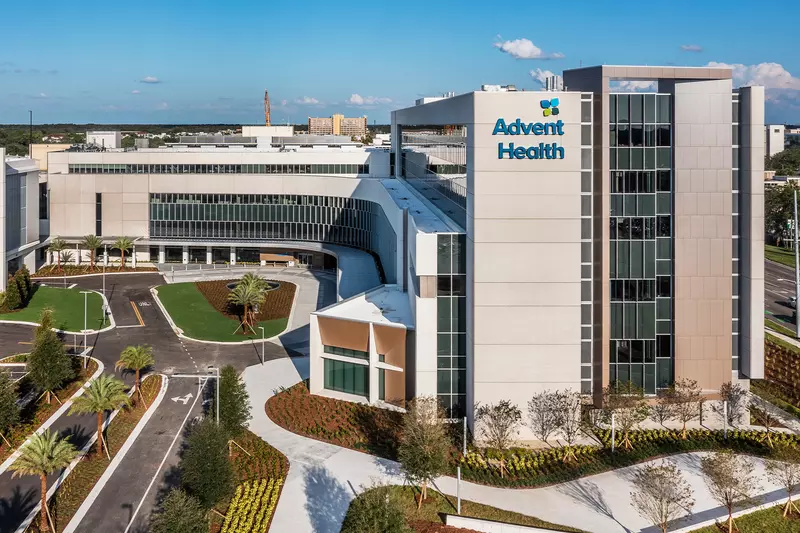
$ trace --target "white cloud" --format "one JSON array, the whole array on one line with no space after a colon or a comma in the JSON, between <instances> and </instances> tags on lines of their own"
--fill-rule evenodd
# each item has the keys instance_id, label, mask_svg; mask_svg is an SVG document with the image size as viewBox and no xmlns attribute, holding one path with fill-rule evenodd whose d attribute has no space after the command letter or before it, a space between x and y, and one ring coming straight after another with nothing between
<instances>
[{"instance_id":1,"label":"white cloud","mask_svg":"<svg viewBox=\"0 0 800 533\"><path fill-rule=\"evenodd\" d=\"M379 97L369 96L363 97L355 92L346 102L347 104L359 106L373 105L384 104L388 104L392 102L391 98L383 97Z\"/></svg>"},{"instance_id":2,"label":"white cloud","mask_svg":"<svg viewBox=\"0 0 800 533\"><path fill-rule=\"evenodd\" d=\"M564 54L558 52L550 54L546 54L531 41L528 38L502 41L495 42L493 46L502 52L510 55L516 59L538 59L542 60L563 58Z\"/></svg>"},{"instance_id":3,"label":"white cloud","mask_svg":"<svg viewBox=\"0 0 800 533\"><path fill-rule=\"evenodd\" d=\"M136 95L141 93L141 91L137 90L132 90L131 93L132 94Z\"/></svg>"},{"instance_id":4,"label":"white cloud","mask_svg":"<svg viewBox=\"0 0 800 533\"><path fill-rule=\"evenodd\" d=\"M710 62L705 66L714 67L731 68L734 85L738 86L749 85L761 85L768 89L787 89L800 90L800 78L795 77L790 73L781 65L777 63L762 63L753 65L735 64L730 64L718 62Z\"/></svg>"},{"instance_id":5,"label":"white cloud","mask_svg":"<svg viewBox=\"0 0 800 533\"><path fill-rule=\"evenodd\" d=\"M529 72L529 73L532 78L537 81L543 86L545 85L545 80L555 75L552 71L548 70L543 70L538 68Z\"/></svg>"},{"instance_id":6,"label":"white cloud","mask_svg":"<svg viewBox=\"0 0 800 533\"><path fill-rule=\"evenodd\" d=\"M688 52L693 52L698 53L703 51L703 47L699 45L695 44L683 44L685 45L680 45L680 49L683 51Z\"/></svg>"},{"instance_id":7,"label":"white cloud","mask_svg":"<svg viewBox=\"0 0 800 533\"><path fill-rule=\"evenodd\" d=\"M315 105L320 104L320 101L315 98L306 96L303 96L303 97L295 99L295 103L297 104L304 105Z\"/></svg>"},{"instance_id":8,"label":"white cloud","mask_svg":"<svg viewBox=\"0 0 800 533\"><path fill-rule=\"evenodd\" d=\"M156 109L159 110L166 110L170 107L169 106L166 102L162 102L156 106Z\"/></svg>"},{"instance_id":9,"label":"white cloud","mask_svg":"<svg viewBox=\"0 0 800 533\"><path fill-rule=\"evenodd\" d=\"M155 77L151 76L147 76L142 79L141 78L141 83L154 84L162 83L161 80Z\"/></svg>"},{"instance_id":10,"label":"white cloud","mask_svg":"<svg viewBox=\"0 0 800 533\"><path fill-rule=\"evenodd\" d=\"M614 90L622 92L642 92L653 91L657 89L657 81L653 80L652 81L640 80L621 80L617 81L612 81L611 86Z\"/></svg>"},{"instance_id":11,"label":"white cloud","mask_svg":"<svg viewBox=\"0 0 800 533\"><path fill-rule=\"evenodd\" d=\"M288 103L288 101L284 99L280 101L280 105L282 106L286 106Z\"/></svg>"},{"instance_id":12,"label":"white cloud","mask_svg":"<svg viewBox=\"0 0 800 533\"><path fill-rule=\"evenodd\" d=\"M46 93L42 92L41 92L35 97L40 99L44 99L48 98L48 95Z\"/></svg>"}]
</instances>

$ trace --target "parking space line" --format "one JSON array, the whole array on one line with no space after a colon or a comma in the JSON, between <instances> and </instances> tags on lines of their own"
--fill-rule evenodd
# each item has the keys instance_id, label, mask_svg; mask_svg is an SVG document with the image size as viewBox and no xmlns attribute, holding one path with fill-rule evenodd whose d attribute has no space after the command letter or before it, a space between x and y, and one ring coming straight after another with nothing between
<instances>
[{"instance_id":1,"label":"parking space line","mask_svg":"<svg viewBox=\"0 0 800 533\"><path fill-rule=\"evenodd\" d=\"M135 303L131 300L130 303L133 310L136 315L139 322L140 326L145 326L145 324L137 307Z\"/></svg>"}]
</instances>

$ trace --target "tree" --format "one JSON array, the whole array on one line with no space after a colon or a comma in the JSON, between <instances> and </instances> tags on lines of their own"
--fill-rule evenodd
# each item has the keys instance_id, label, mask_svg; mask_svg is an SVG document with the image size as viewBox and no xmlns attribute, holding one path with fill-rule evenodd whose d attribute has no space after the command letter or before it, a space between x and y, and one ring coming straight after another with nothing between
<instances>
[{"instance_id":1,"label":"tree","mask_svg":"<svg viewBox=\"0 0 800 533\"><path fill-rule=\"evenodd\" d=\"M33 287L30 272L27 267L24 265L17 271L16 275L19 275L24 285L27 295L28 300L32 295L32 289Z\"/></svg>"},{"instance_id":2,"label":"tree","mask_svg":"<svg viewBox=\"0 0 800 533\"><path fill-rule=\"evenodd\" d=\"M62 343L55 332L51 329L52 325L51 311L46 310L41 313L40 326L37 328L31 353L27 362L28 376L33 384L46 395L46 400L49 405L51 399L51 394L65 383L74 377L73 362L66 352ZM60 402L56 395L56 400Z\"/></svg>"},{"instance_id":3,"label":"tree","mask_svg":"<svg viewBox=\"0 0 800 533\"><path fill-rule=\"evenodd\" d=\"M140 377L141 371L152 367L155 363L152 348L146 345L139 345L135 346L127 346L121 353L120 358L115 365L115 369L121 369L131 371L135 373L134 389L138 392L140 398L146 407L146 402L141 391L141 382Z\"/></svg>"},{"instance_id":4,"label":"tree","mask_svg":"<svg viewBox=\"0 0 800 533\"><path fill-rule=\"evenodd\" d=\"M410 401L403 419L402 431L398 449L398 458L403 472L409 482L420 486L419 508L427 496L427 484L446 471L448 464L448 451L451 445L443 422L444 412L436 397L422 396Z\"/></svg>"},{"instance_id":5,"label":"tree","mask_svg":"<svg viewBox=\"0 0 800 533\"><path fill-rule=\"evenodd\" d=\"M800 452L796 449L783 445L773 451L771 455L772 460L768 460L765 465L767 476L774 482L784 487L787 493L788 499L784 507L783 517L785 517L792 512L792 508L795 512L800 513L800 509L796 506L792 499L794 493L797 486L800 485Z\"/></svg>"},{"instance_id":6,"label":"tree","mask_svg":"<svg viewBox=\"0 0 800 533\"><path fill-rule=\"evenodd\" d=\"M21 307L25 307L27 305L30 296L29 291L29 284L26 283L24 276L21 270L17 270L13 278L13 282L16 283L19 292L21 303Z\"/></svg>"},{"instance_id":7,"label":"tree","mask_svg":"<svg viewBox=\"0 0 800 533\"><path fill-rule=\"evenodd\" d=\"M649 416L649 407L646 402L643 390L631 382L627 382L616 382L603 389L603 409L606 420L610 421L613 414L616 426L622 433L622 446L627 449L633 449L629 433Z\"/></svg>"},{"instance_id":8,"label":"tree","mask_svg":"<svg viewBox=\"0 0 800 533\"><path fill-rule=\"evenodd\" d=\"M47 477L52 473L67 467L78 454L74 446L68 442L68 438L60 439L57 433L52 432L48 429L41 433L32 435L27 444L22 447L20 456L10 467L13 471L12 477L31 475L39 476L41 489L40 530L49 532L47 504Z\"/></svg>"},{"instance_id":9,"label":"tree","mask_svg":"<svg viewBox=\"0 0 800 533\"><path fill-rule=\"evenodd\" d=\"M7 283L7 288L6 288L4 304L6 308L10 311L18 309L22 307L22 298L17 281L13 276L9 276Z\"/></svg>"},{"instance_id":10,"label":"tree","mask_svg":"<svg viewBox=\"0 0 800 533\"><path fill-rule=\"evenodd\" d=\"M670 392L670 389L662 389L657 391L656 403L651 406L651 412L656 421L664 427L665 423L673 418L673 404L672 406L673 397Z\"/></svg>"},{"instance_id":11,"label":"tree","mask_svg":"<svg viewBox=\"0 0 800 533\"><path fill-rule=\"evenodd\" d=\"M528 425L535 436L540 440L546 444L548 440L558 428L561 422L560 417L562 413L560 409L559 395L558 391L552 391L546 390L535 394L528 402Z\"/></svg>"},{"instance_id":12,"label":"tree","mask_svg":"<svg viewBox=\"0 0 800 533\"><path fill-rule=\"evenodd\" d=\"M57 268L59 272L63 272L63 269L61 265L61 253L65 250L66 246L66 242L59 237L54 237L51 241L47 249L57 260Z\"/></svg>"},{"instance_id":13,"label":"tree","mask_svg":"<svg viewBox=\"0 0 800 533\"><path fill-rule=\"evenodd\" d=\"M696 381L688 378L682 378L675 381L667 390L666 395L670 399L672 414L682 425L682 430L681 434L683 439L687 439L687 431L686 427L687 423L699 417L700 403L702 399L701 390Z\"/></svg>"},{"instance_id":14,"label":"tree","mask_svg":"<svg viewBox=\"0 0 800 533\"><path fill-rule=\"evenodd\" d=\"M755 467L751 460L743 456L739 456L727 449L701 458L701 469L710 493L715 500L727 509L728 513L727 527L728 533L732 533L735 525L732 515L736 507L752 501L752 494L761 489L757 477L753 473Z\"/></svg>"},{"instance_id":15,"label":"tree","mask_svg":"<svg viewBox=\"0 0 800 533\"><path fill-rule=\"evenodd\" d=\"M648 465L639 468L634 472L632 481L635 491L631 493L631 502L641 516L660 528L663 533L667 533L669 523L684 514L690 513L694 503L691 487L674 464L664 462L660 466Z\"/></svg>"},{"instance_id":16,"label":"tree","mask_svg":"<svg viewBox=\"0 0 800 533\"><path fill-rule=\"evenodd\" d=\"M723 401L727 402L727 414L728 424L734 426L740 421L746 405L749 393L743 386L737 383L728 382L721 384L720 391L720 396L722 401L716 404L712 405L712 410L722 416L725 416L723 404Z\"/></svg>"},{"instance_id":17,"label":"tree","mask_svg":"<svg viewBox=\"0 0 800 533\"><path fill-rule=\"evenodd\" d=\"M8 447L10 444L6 436L14 425L18 423L20 414L20 409L17 403L18 395L17 384L10 379L7 373L0 373L0 439L1 437Z\"/></svg>"},{"instance_id":18,"label":"tree","mask_svg":"<svg viewBox=\"0 0 800 533\"><path fill-rule=\"evenodd\" d=\"M181 476L182 483L189 493L196 497L205 509L211 509L222 499L230 494L233 489L234 478L231 464L228 460L226 450L228 438L224 431L211 418L207 418L193 428L187 440L187 445L180 462Z\"/></svg>"},{"instance_id":19,"label":"tree","mask_svg":"<svg viewBox=\"0 0 800 533\"><path fill-rule=\"evenodd\" d=\"M789 176L796 175L800 166L800 148L796 147L790 147L775 155L770 157L765 157L765 170L774 170L777 175L787 175Z\"/></svg>"},{"instance_id":20,"label":"tree","mask_svg":"<svg viewBox=\"0 0 800 533\"><path fill-rule=\"evenodd\" d=\"M207 533L209 529L209 522L207 513L198 500L179 488L174 488L169 492L152 520L150 529L151 533Z\"/></svg>"},{"instance_id":21,"label":"tree","mask_svg":"<svg viewBox=\"0 0 800 533\"><path fill-rule=\"evenodd\" d=\"M794 186L788 184L784 186L776 186L764 187L764 207L765 211L764 216L765 229L768 234L776 244L781 245L784 236L788 227L789 221L793 219L793 204Z\"/></svg>"},{"instance_id":22,"label":"tree","mask_svg":"<svg viewBox=\"0 0 800 533\"><path fill-rule=\"evenodd\" d=\"M220 404L219 415L222 428L230 438L238 437L246 428L250 417L250 408L249 397L243 381L233 366L227 364L221 371L219 384L220 390L219 398Z\"/></svg>"},{"instance_id":23,"label":"tree","mask_svg":"<svg viewBox=\"0 0 800 533\"><path fill-rule=\"evenodd\" d=\"M106 411L112 411L130 405L130 399L125 392L125 386L123 382L107 374L102 374L93 381L81 396L76 397L70 409L70 414L77 413L95 413L97 418L97 452L98 456L102 454L103 446L102 432L103 428L103 416Z\"/></svg>"},{"instance_id":24,"label":"tree","mask_svg":"<svg viewBox=\"0 0 800 533\"><path fill-rule=\"evenodd\" d=\"M766 403L762 404L753 397L750 404L750 414L755 420L756 424L764 427L766 431L760 441L766 440L770 448L773 448L773 443L771 437L771 428L779 427L780 421L776 415L770 410L770 405Z\"/></svg>"},{"instance_id":25,"label":"tree","mask_svg":"<svg viewBox=\"0 0 800 533\"><path fill-rule=\"evenodd\" d=\"M90 256L90 271L94 272L95 268L96 256L96 250L103 245L102 240L98 236L94 235L86 235L83 239L81 244L83 248L89 250Z\"/></svg>"},{"instance_id":26,"label":"tree","mask_svg":"<svg viewBox=\"0 0 800 533\"><path fill-rule=\"evenodd\" d=\"M405 521L405 516L402 505L396 494L390 487L382 485L374 485L370 487L363 487L360 495L353 500L346 513L340 533L411 533Z\"/></svg>"},{"instance_id":27,"label":"tree","mask_svg":"<svg viewBox=\"0 0 800 533\"><path fill-rule=\"evenodd\" d=\"M121 147L124 148L132 148L135 146L135 142L136 136L134 135L127 135L122 138L121 143Z\"/></svg>"},{"instance_id":28,"label":"tree","mask_svg":"<svg viewBox=\"0 0 800 533\"><path fill-rule=\"evenodd\" d=\"M515 444L522 416L518 407L507 400L502 400L497 403L476 406L475 415L479 425L481 434L483 439L489 447L496 449L500 452L500 469L501 477L504 477L504 460L505 452Z\"/></svg>"},{"instance_id":29,"label":"tree","mask_svg":"<svg viewBox=\"0 0 800 533\"><path fill-rule=\"evenodd\" d=\"M228 295L228 301L233 304L242 308L242 318L240 326L245 331L249 329L254 332L255 316L254 308L258 305L262 304L264 300L264 290L255 283L245 283L239 282Z\"/></svg>"},{"instance_id":30,"label":"tree","mask_svg":"<svg viewBox=\"0 0 800 533\"><path fill-rule=\"evenodd\" d=\"M563 459L565 463L571 460L577 460L573 447L581 433L583 424L582 415L582 409L583 403L581 395L576 391L568 389L557 393L557 401L556 405L558 425L557 430L566 444L566 448Z\"/></svg>"},{"instance_id":31,"label":"tree","mask_svg":"<svg viewBox=\"0 0 800 533\"><path fill-rule=\"evenodd\" d=\"M133 242L127 237L118 237L114 242L112 246L113 249L119 249L121 253L121 257L120 270L124 269L125 263L125 253L129 251L133 248Z\"/></svg>"}]
</instances>

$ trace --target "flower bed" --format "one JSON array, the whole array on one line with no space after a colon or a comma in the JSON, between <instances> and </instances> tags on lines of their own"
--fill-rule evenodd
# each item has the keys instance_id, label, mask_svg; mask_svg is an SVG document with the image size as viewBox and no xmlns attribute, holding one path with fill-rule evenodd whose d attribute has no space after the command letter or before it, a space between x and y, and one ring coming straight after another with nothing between
<instances>
[{"instance_id":1,"label":"flower bed","mask_svg":"<svg viewBox=\"0 0 800 533\"><path fill-rule=\"evenodd\" d=\"M20 413L20 421L5 437L9 441L10 447L0 438L0 463L7 458L33 433L60 408L61 404L53 398L49 405L42 400L34 401L27 404ZM76 374L76 378L59 390L55 392L55 396L62 402L67 401L94 373L97 369L97 363L90 358L86 368L81 368ZM18 382L18 389L23 395L33 388L26 377ZM3 362L17 362L7 359Z\"/></svg>"},{"instance_id":2,"label":"flower bed","mask_svg":"<svg viewBox=\"0 0 800 533\"><path fill-rule=\"evenodd\" d=\"M283 479L262 479L246 482L238 487L222 527L222 533L262 533L266 532L271 521L272 516L277 503L283 481Z\"/></svg>"},{"instance_id":3,"label":"flower bed","mask_svg":"<svg viewBox=\"0 0 800 533\"><path fill-rule=\"evenodd\" d=\"M111 462L105 454L97 456L96 449L93 445L87 454L75 467L56 491L49 504L56 530L62 532ZM146 411L143 402L138 403L129 409L122 409L109 425L105 433L106 443L112 460L116 455ZM149 407L161 389L162 379L160 375L149 375L142 382L142 392ZM36 519L26 531L39 532L39 523Z\"/></svg>"},{"instance_id":4,"label":"flower bed","mask_svg":"<svg viewBox=\"0 0 800 533\"><path fill-rule=\"evenodd\" d=\"M251 455L248 455L234 445L233 465L235 474L240 483L246 481L263 478L274 479L285 478L288 473L289 467L288 459L283 454L250 431L246 431L241 437L237 438L235 442L244 448Z\"/></svg>"},{"instance_id":5,"label":"flower bed","mask_svg":"<svg viewBox=\"0 0 800 533\"><path fill-rule=\"evenodd\" d=\"M279 284L279 288L264 292L264 302L259 308L259 313L255 316L258 322L290 317L296 286L290 282L267 280ZM239 319L240 312L236 307L229 304L228 297L230 290L227 285L238 280L216 280L196 282L197 287L210 304L219 312L233 319Z\"/></svg>"},{"instance_id":6,"label":"flower bed","mask_svg":"<svg viewBox=\"0 0 800 533\"><path fill-rule=\"evenodd\" d=\"M102 264L96 263L93 272L88 264L74 265L75 264L62 265L60 271L57 265L47 265L37 271L31 276L37 278L56 277L73 276L91 274L99 274L103 272ZM118 272L158 272L157 268L151 266L134 268L126 266L120 270L119 264L111 264L105 267L106 274Z\"/></svg>"},{"instance_id":7,"label":"flower bed","mask_svg":"<svg viewBox=\"0 0 800 533\"><path fill-rule=\"evenodd\" d=\"M395 458L397 453L397 445L402 418L401 413L358 403L346 402L309 394L306 382L301 382L269 399L266 404L266 413L272 421L289 431L318 440L384 457Z\"/></svg>"}]
</instances>

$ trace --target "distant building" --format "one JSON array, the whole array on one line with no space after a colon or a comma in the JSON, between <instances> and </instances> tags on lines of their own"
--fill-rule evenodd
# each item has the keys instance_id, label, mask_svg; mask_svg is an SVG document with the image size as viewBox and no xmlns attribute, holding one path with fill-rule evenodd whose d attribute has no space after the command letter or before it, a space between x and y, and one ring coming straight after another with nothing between
<instances>
[{"instance_id":1,"label":"distant building","mask_svg":"<svg viewBox=\"0 0 800 533\"><path fill-rule=\"evenodd\" d=\"M87 132L86 137L86 144L98 146L107 149L114 149L121 148L121 131L95 131L93 132Z\"/></svg>"},{"instance_id":2,"label":"distant building","mask_svg":"<svg viewBox=\"0 0 800 533\"><path fill-rule=\"evenodd\" d=\"M35 143L30 146L29 151L29 156L37 162L40 171L47 171L47 163L48 159L47 154L51 152L63 151L71 147L73 145L64 143L58 144L49 143L51 144Z\"/></svg>"},{"instance_id":3,"label":"distant building","mask_svg":"<svg viewBox=\"0 0 800 533\"><path fill-rule=\"evenodd\" d=\"M361 137L366 135L367 131L367 117L349 118L339 114L335 114L328 118L308 118L308 133L311 135L341 135Z\"/></svg>"},{"instance_id":4,"label":"distant building","mask_svg":"<svg viewBox=\"0 0 800 533\"><path fill-rule=\"evenodd\" d=\"M781 125L767 125L765 128L765 154L771 157L779 153L785 149L785 126Z\"/></svg>"}]
</instances>

